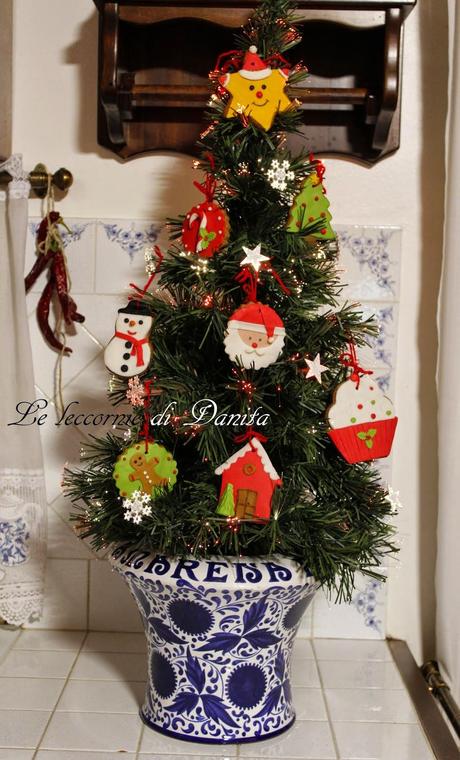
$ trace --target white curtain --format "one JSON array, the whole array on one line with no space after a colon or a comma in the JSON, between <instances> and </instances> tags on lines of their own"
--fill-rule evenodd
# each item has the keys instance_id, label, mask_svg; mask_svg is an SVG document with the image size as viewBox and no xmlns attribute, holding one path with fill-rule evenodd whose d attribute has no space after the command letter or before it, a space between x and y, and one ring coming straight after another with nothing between
<instances>
[{"instance_id":1,"label":"white curtain","mask_svg":"<svg viewBox=\"0 0 460 760\"><path fill-rule=\"evenodd\" d=\"M42 610L46 543L46 501L39 430L36 425L20 426L8 424L19 418L16 409L18 402L35 400L32 360L26 308L24 284L24 268L28 215L28 199L30 186L23 172L21 156L15 155L0 165L0 170L7 170L13 178L8 187L8 196L4 191L0 195L0 291L1 357L0 444L0 616L9 623L19 625L38 618Z\"/></svg>"},{"instance_id":2,"label":"white curtain","mask_svg":"<svg viewBox=\"0 0 460 760\"><path fill-rule=\"evenodd\" d=\"M456 8L455 0L449 0L450 65L449 117L447 135L447 174L445 244L442 285L439 308L439 329L440 345L438 369L439 427L439 495L438 546L436 580L437 612L437 656L444 676L450 684L454 696L460 704L460 598L458 588L460 576L460 330L460 48L458 42L460 38L460 8Z\"/></svg>"}]
</instances>

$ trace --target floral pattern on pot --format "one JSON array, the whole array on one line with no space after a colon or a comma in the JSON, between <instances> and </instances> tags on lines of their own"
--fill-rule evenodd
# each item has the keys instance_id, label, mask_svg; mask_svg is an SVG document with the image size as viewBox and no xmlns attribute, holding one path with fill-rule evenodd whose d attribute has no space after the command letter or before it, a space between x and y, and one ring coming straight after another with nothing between
<instances>
[{"instance_id":1,"label":"floral pattern on pot","mask_svg":"<svg viewBox=\"0 0 460 760\"><path fill-rule=\"evenodd\" d=\"M175 559L152 555L125 545L115 548L110 562L125 578L141 611L148 643L148 683L141 717L150 727L177 738L212 743L253 741L275 735L289 727L295 719L290 683L290 665L293 643L302 617L317 589L315 579L291 560L282 557L256 558Z\"/></svg>"}]
</instances>

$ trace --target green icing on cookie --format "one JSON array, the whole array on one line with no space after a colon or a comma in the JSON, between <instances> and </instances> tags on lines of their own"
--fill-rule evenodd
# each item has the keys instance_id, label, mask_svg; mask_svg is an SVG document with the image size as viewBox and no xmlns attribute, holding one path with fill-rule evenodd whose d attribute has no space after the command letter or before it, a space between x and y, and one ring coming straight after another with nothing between
<instances>
[{"instance_id":1,"label":"green icing on cookie","mask_svg":"<svg viewBox=\"0 0 460 760\"><path fill-rule=\"evenodd\" d=\"M152 496L162 489L166 488L170 489L176 483L177 475L177 464L168 450L156 443L149 443L146 452L145 442L137 442L123 451L118 457L113 470L113 477L120 494L124 498L129 497L134 491L139 490Z\"/></svg>"}]
</instances>

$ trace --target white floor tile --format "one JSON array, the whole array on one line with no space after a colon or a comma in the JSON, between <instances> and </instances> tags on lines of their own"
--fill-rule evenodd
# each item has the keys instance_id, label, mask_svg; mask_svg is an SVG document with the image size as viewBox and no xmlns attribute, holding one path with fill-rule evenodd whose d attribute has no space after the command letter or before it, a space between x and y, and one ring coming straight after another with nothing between
<instances>
[{"instance_id":1,"label":"white floor tile","mask_svg":"<svg viewBox=\"0 0 460 760\"><path fill-rule=\"evenodd\" d=\"M51 750L40 750L37 754L35 760L135 760L135 754L130 753L108 752L98 752ZM1 757L0 755L0 760L4 760Z\"/></svg>"},{"instance_id":2,"label":"white floor tile","mask_svg":"<svg viewBox=\"0 0 460 760\"><path fill-rule=\"evenodd\" d=\"M110 752L98 752L51 750L40 750L37 754L35 760L134 760L135 754L130 753ZM3 759L0 754L0 760L4 760Z\"/></svg>"},{"instance_id":3,"label":"white floor tile","mask_svg":"<svg viewBox=\"0 0 460 760\"><path fill-rule=\"evenodd\" d=\"M78 651L82 643L85 636L85 631L69 631L47 630L24 630L17 641L15 642L14 649L19 650L36 650L59 651Z\"/></svg>"},{"instance_id":4,"label":"white floor tile","mask_svg":"<svg viewBox=\"0 0 460 760\"><path fill-rule=\"evenodd\" d=\"M17 640L20 635L20 630L13 630L5 628L0 628L0 661L1 663Z\"/></svg>"},{"instance_id":5,"label":"white floor tile","mask_svg":"<svg viewBox=\"0 0 460 760\"><path fill-rule=\"evenodd\" d=\"M0 760L33 760L34 755L35 751L34 749L11 749L13 748L1 749L0 747Z\"/></svg>"},{"instance_id":6,"label":"white floor tile","mask_svg":"<svg viewBox=\"0 0 460 760\"><path fill-rule=\"evenodd\" d=\"M314 654L311 640L301 638L297 638L294 643L293 652L293 663L306 659L310 660L314 660Z\"/></svg>"},{"instance_id":7,"label":"white floor tile","mask_svg":"<svg viewBox=\"0 0 460 760\"><path fill-rule=\"evenodd\" d=\"M39 678L10 678L2 677L0 691L0 710L53 710L58 700L65 683L65 679Z\"/></svg>"},{"instance_id":8,"label":"white floor tile","mask_svg":"<svg viewBox=\"0 0 460 760\"><path fill-rule=\"evenodd\" d=\"M317 667L315 661L304 659L306 660L297 661L292 669L291 678L291 682L292 686L308 687L313 688L320 688L320 682Z\"/></svg>"},{"instance_id":9,"label":"white floor tile","mask_svg":"<svg viewBox=\"0 0 460 760\"><path fill-rule=\"evenodd\" d=\"M297 719L300 720L313 720L318 721L327 720L327 715L324 700L321 689L293 687L293 701Z\"/></svg>"},{"instance_id":10,"label":"white floor tile","mask_svg":"<svg viewBox=\"0 0 460 760\"><path fill-rule=\"evenodd\" d=\"M18 677L27 678L66 678L72 666L76 656L74 652L20 651L22 650L12 650L0 667L0 676Z\"/></svg>"},{"instance_id":11,"label":"white floor tile","mask_svg":"<svg viewBox=\"0 0 460 760\"><path fill-rule=\"evenodd\" d=\"M126 653L99 653L85 652L80 654L71 675L71 679L90 680L138 681L145 682L147 675L147 659L144 654Z\"/></svg>"},{"instance_id":12,"label":"white floor tile","mask_svg":"<svg viewBox=\"0 0 460 760\"><path fill-rule=\"evenodd\" d=\"M264 740L256 745L252 744L240 745L240 757L276 758L278 760L286 758L300 758L304 760L335 760L336 756L330 728L328 722L297 721L292 728L277 738Z\"/></svg>"},{"instance_id":13,"label":"white floor tile","mask_svg":"<svg viewBox=\"0 0 460 760\"><path fill-rule=\"evenodd\" d=\"M324 660L318 663L324 688L329 689L373 688L388 689L403 689L404 685L400 675L394 663L378 661L359 662L329 661Z\"/></svg>"},{"instance_id":14,"label":"white floor tile","mask_svg":"<svg viewBox=\"0 0 460 760\"><path fill-rule=\"evenodd\" d=\"M142 633L119 633L97 632L90 632L87 637L83 646L83 651L104 652L146 653L146 636Z\"/></svg>"},{"instance_id":15,"label":"white floor tile","mask_svg":"<svg viewBox=\"0 0 460 760\"><path fill-rule=\"evenodd\" d=\"M317 660L347 660L360 661L376 660L393 661L386 641L372 640L360 639L362 640L348 639L315 639L313 644Z\"/></svg>"},{"instance_id":16,"label":"white floor tile","mask_svg":"<svg viewBox=\"0 0 460 760\"><path fill-rule=\"evenodd\" d=\"M150 753L139 753L138 758L141 760L200 760L201 755L193 754L194 755L186 754L176 755L157 753L152 754ZM231 755L225 754L217 754L207 755L206 753L206 760L230 760ZM225 753L226 749L222 747L222 753ZM213 751L217 751L215 747Z\"/></svg>"},{"instance_id":17,"label":"white floor tile","mask_svg":"<svg viewBox=\"0 0 460 760\"><path fill-rule=\"evenodd\" d=\"M429 747L420 728L416 725L359 723L338 723L334 727L341 760L434 760L434 756Z\"/></svg>"},{"instance_id":18,"label":"white floor tile","mask_svg":"<svg viewBox=\"0 0 460 760\"><path fill-rule=\"evenodd\" d=\"M51 713L43 711L30 711L17 710L19 711L2 710L0 713L0 744L2 748L15 747L19 749L34 748L36 747L45 728Z\"/></svg>"},{"instance_id":19,"label":"white floor tile","mask_svg":"<svg viewBox=\"0 0 460 760\"><path fill-rule=\"evenodd\" d=\"M57 706L58 711L126 713L137 714L144 697L145 688L143 683L115 682L108 685L106 681L96 681L70 680L67 684L59 702Z\"/></svg>"},{"instance_id":20,"label":"white floor tile","mask_svg":"<svg viewBox=\"0 0 460 760\"><path fill-rule=\"evenodd\" d=\"M325 694L332 722L340 722L344 721L357 722L357 721L395 723L418 723L417 715L405 690L362 689L326 689Z\"/></svg>"},{"instance_id":21,"label":"white floor tile","mask_svg":"<svg viewBox=\"0 0 460 760\"><path fill-rule=\"evenodd\" d=\"M56 712L52 718L46 732L41 745L43 749L107 751L122 752L135 752L141 729L141 723L139 717L132 715L113 715L97 713Z\"/></svg>"},{"instance_id":22,"label":"white floor tile","mask_svg":"<svg viewBox=\"0 0 460 760\"><path fill-rule=\"evenodd\" d=\"M164 755L175 755L180 756L180 760L185 760L185 757L199 757L204 756L207 758L211 757L220 759L227 758L233 758L237 756L237 749L236 745L228 745L224 746L216 745L209 745L185 741L168 737L161 734L145 726L144 728L140 749L140 757L145 760L145 754L160 758Z\"/></svg>"}]
</instances>

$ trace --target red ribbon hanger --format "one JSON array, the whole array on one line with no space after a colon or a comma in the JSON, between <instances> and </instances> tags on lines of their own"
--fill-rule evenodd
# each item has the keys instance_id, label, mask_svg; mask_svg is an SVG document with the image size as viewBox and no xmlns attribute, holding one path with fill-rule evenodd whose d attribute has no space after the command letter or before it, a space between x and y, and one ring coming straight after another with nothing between
<instances>
[{"instance_id":1,"label":"red ribbon hanger","mask_svg":"<svg viewBox=\"0 0 460 760\"><path fill-rule=\"evenodd\" d=\"M360 380L363 375L372 375L373 371L364 369L359 365L357 357L355 344L351 341L349 343L349 351L340 354L339 359L340 363L344 366L352 369L349 379L356 383L356 388L359 388Z\"/></svg>"},{"instance_id":2,"label":"red ribbon hanger","mask_svg":"<svg viewBox=\"0 0 460 760\"><path fill-rule=\"evenodd\" d=\"M234 437L235 443L242 443L246 441L250 441L252 438L256 438L258 440L262 443L268 442L268 438L262 434L252 428L252 426L249 426L245 433L239 435Z\"/></svg>"},{"instance_id":3,"label":"red ribbon hanger","mask_svg":"<svg viewBox=\"0 0 460 760\"><path fill-rule=\"evenodd\" d=\"M154 246L154 251L159 261L158 266L155 270L150 276L143 288L139 288L135 283L129 283L129 285L132 289L136 291L134 295L130 295L127 300L142 300L156 276L157 276L159 268L164 258L164 255L158 245Z\"/></svg>"}]
</instances>

